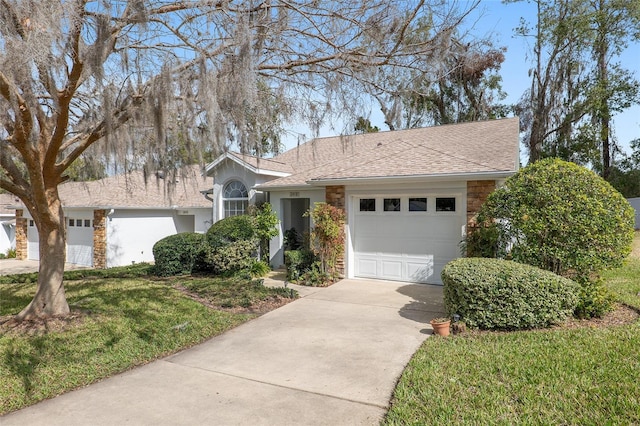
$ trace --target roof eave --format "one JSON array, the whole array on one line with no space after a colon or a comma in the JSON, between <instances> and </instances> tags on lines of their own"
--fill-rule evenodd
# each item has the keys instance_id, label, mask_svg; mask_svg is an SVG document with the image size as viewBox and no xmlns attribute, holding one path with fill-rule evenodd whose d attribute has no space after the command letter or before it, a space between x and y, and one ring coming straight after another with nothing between
<instances>
[{"instance_id":1,"label":"roof eave","mask_svg":"<svg viewBox=\"0 0 640 426\"><path fill-rule=\"evenodd\" d=\"M331 178L322 178L314 179L307 181L307 184L313 186L340 185L367 184L372 183L380 183L381 181L390 182L415 182L457 180L476 180L503 179L515 174L516 170L510 170L506 171L475 172L453 173L445 173L421 175L404 175L392 176L370 177Z\"/></svg>"},{"instance_id":2,"label":"roof eave","mask_svg":"<svg viewBox=\"0 0 640 426\"><path fill-rule=\"evenodd\" d=\"M266 169L261 168L257 168L250 164L238 158L234 155L229 153L225 153L212 162L205 166L205 173L207 176L211 176L210 172L217 166L225 160L228 159L236 163L252 172L256 174L277 177L285 177L290 176L290 173L282 172Z\"/></svg>"}]
</instances>

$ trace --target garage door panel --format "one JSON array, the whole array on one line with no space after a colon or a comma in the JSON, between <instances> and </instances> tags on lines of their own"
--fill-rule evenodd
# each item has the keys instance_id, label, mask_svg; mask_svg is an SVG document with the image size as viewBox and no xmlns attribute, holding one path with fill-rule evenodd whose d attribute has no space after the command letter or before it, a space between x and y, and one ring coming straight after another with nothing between
<instances>
[{"instance_id":1,"label":"garage door panel","mask_svg":"<svg viewBox=\"0 0 640 426\"><path fill-rule=\"evenodd\" d=\"M355 215L354 232L354 267L356 276L423 283L441 283L440 275L443 268L449 261L460 256L460 243L464 219L460 212L454 214L447 212L368 212Z\"/></svg>"}]
</instances>

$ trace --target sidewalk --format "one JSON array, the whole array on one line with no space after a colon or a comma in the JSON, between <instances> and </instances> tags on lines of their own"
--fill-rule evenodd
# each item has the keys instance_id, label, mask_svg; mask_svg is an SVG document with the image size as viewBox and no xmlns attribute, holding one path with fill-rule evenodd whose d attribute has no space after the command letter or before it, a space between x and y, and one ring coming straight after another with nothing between
<instances>
[{"instance_id":1,"label":"sidewalk","mask_svg":"<svg viewBox=\"0 0 640 426\"><path fill-rule=\"evenodd\" d=\"M315 289L306 296L227 332L193 348L0 418L1 425L114 425L118 424L147 425L188 425L201 424L236 425L375 425L384 416L397 380L411 356L431 331L428 320L442 314L442 290L439 286L347 279L323 289Z\"/></svg>"}]
</instances>

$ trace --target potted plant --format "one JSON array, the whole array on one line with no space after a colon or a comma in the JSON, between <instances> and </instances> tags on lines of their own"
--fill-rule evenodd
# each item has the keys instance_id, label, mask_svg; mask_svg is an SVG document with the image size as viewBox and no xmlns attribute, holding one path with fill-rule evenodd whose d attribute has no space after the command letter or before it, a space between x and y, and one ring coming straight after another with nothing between
<instances>
[{"instance_id":1,"label":"potted plant","mask_svg":"<svg viewBox=\"0 0 640 426\"><path fill-rule=\"evenodd\" d=\"M451 322L450 318L444 317L439 317L431 320L430 323L433 329L433 333L439 335L444 336L448 336L450 333L450 326Z\"/></svg>"}]
</instances>

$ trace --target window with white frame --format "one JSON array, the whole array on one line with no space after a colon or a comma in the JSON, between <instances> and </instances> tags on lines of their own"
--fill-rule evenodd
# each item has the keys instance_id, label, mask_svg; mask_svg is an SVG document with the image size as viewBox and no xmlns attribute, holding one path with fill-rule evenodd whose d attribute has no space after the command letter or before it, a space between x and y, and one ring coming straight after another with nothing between
<instances>
[{"instance_id":1,"label":"window with white frame","mask_svg":"<svg viewBox=\"0 0 640 426\"><path fill-rule=\"evenodd\" d=\"M245 214L248 206L248 192L245 185L241 182L237 180L234 180L229 182L224 186L223 193L224 217L227 217Z\"/></svg>"}]
</instances>

